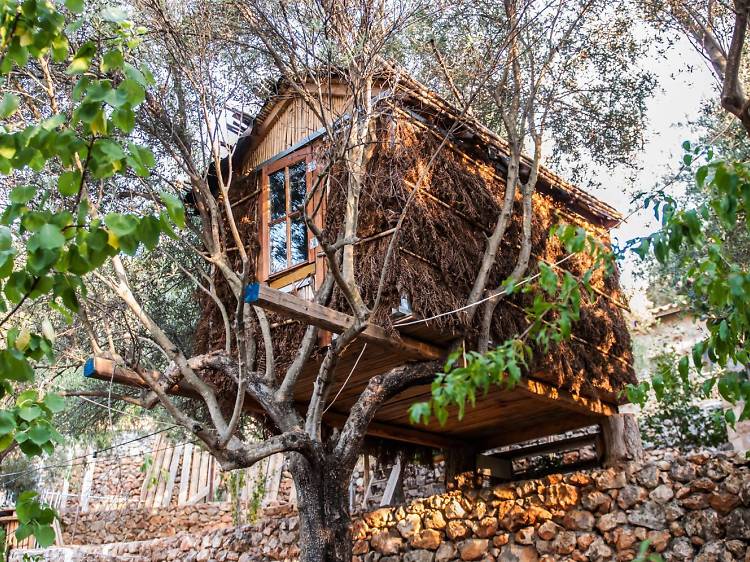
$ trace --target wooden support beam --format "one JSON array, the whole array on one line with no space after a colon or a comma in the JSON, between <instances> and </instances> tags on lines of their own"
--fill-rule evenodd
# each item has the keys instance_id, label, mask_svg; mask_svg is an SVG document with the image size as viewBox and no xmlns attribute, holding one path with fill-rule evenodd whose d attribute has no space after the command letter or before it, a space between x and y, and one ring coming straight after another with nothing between
<instances>
[{"instance_id":1,"label":"wooden support beam","mask_svg":"<svg viewBox=\"0 0 750 562\"><path fill-rule=\"evenodd\" d=\"M406 427L393 425L379 422L371 422L367 430L367 434L371 436L403 442L421 445L438 449L442 449L456 447L465 442L464 441L444 435L434 433ZM342 427L348 416L334 411L328 411L323 418L325 422L335 427Z\"/></svg>"},{"instance_id":2,"label":"wooden support beam","mask_svg":"<svg viewBox=\"0 0 750 562\"><path fill-rule=\"evenodd\" d=\"M515 459L538 455L543 455L556 453L576 449L595 444L599 433L593 433L585 435L564 439L555 440L551 442L514 449L492 454L492 457L507 459Z\"/></svg>"},{"instance_id":3,"label":"wooden support beam","mask_svg":"<svg viewBox=\"0 0 750 562\"><path fill-rule=\"evenodd\" d=\"M247 286L245 293L245 302L300 320L304 322L335 333L341 333L354 322L354 318L349 315L260 284L255 283ZM440 359L445 355L444 350L430 344L405 336L398 339L393 337L385 330L378 326L369 324L359 336L362 340L403 354L416 359L433 360Z\"/></svg>"},{"instance_id":4,"label":"wooden support beam","mask_svg":"<svg viewBox=\"0 0 750 562\"><path fill-rule=\"evenodd\" d=\"M606 417L614 415L618 413L617 407L604 402L598 399L590 398L585 396L574 394L566 390L557 388L549 384L530 378L522 377L521 381L514 388L543 401L560 406L578 413L582 414Z\"/></svg>"},{"instance_id":5,"label":"wooden support beam","mask_svg":"<svg viewBox=\"0 0 750 562\"><path fill-rule=\"evenodd\" d=\"M113 361L105 358L98 357L89 358L85 363L83 373L85 377L108 382L112 382L138 388L150 390L150 387L140 374L134 370L128 368L117 364ZM170 394L193 398L200 398L200 394L191 387L184 380L166 391ZM158 380L160 376L159 371L149 371L152 378Z\"/></svg>"}]
</instances>

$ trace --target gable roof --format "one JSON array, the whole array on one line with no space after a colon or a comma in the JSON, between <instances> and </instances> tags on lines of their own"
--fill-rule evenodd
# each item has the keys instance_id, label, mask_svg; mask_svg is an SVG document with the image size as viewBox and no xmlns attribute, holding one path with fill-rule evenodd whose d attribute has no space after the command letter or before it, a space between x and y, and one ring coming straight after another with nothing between
<instances>
[{"instance_id":1,"label":"gable roof","mask_svg":"<svg viewBox=\"0 0 750 562\"><path fill-rule=\"evenodd\" d=\"M470 150L505 173L510 152L508 142L471 115L465 113L401 69L387 67L387 72L393 84L391 99L397 99L408 116L432 128L463 148ZM537 190L550 195L579 214L608 229L618 226L623 217L616 209L546 168L540 165L538 178ZM232 158L233 166L237 170L272 126L272 120L283 111L286 105L298 95L280 78L273 88L274 92L265 102L255 117L251 126L239 140ZM323 134L320 129L273 158L274 160L313 141ZM532 160L524 154L521 161L521 174L528 173Z\"/></svg>"}]
</instances>

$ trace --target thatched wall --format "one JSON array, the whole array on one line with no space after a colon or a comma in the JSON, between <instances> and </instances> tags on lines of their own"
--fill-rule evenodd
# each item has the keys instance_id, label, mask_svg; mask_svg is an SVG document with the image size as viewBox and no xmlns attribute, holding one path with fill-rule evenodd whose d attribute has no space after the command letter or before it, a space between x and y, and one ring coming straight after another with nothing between
<instances>
[{"instance_id":1,"label":"thatched wall","mask_svg":"<svg viewBox=\"0 0 750 562\"><path fill-rule=\"evenodd\" d=\"M395 226L416 182L423 188L408 208L397 253L387 269L385 286L379 309L373 312L373 321L387 328L391 325L391 310L398 307L402 295L408 295L414 315L429 317L464 305L478 270L487 235L497 220L504 192L503 180L491 166L466 157L450 144L444 145L433 159L442 139L403 117L387 115L379 119L378 142L370 165L367 184L361 197L359 238L370 238ZM537 354L533 375L586 394L612 397L627 382L634 382L629 335L620 309L612 301L624 302L616 276L594 278L594 285L611 298L597 295L592 301L584 299L581 320L573 327L574 339ZM537 193L534 198L533 255L529 273L535 273L538 258L553 262L564 256L564 249L548 236L549 228L560 221L576 222L607 241L606 231L558 207L551 197ZM366 302L374 302L390 235L356 245L358 283ZM523 309L534 298L530 295L516 295L502 302L496 309L492 338L497 342L517 335L528 326ZM490 285L498 286L513 269L518 252L521 213L519 201L512 224L507 231L490 278ZM205 312L197 331L199 349L208 350L223 346L223 329L217 309L210 300L203 298ZM346 179L342 173L334 173L328 198L325 233L335 240L342 219ZM274 329L277 366L283 368L293 357L304 326L289 322ZM234 208L251 252L257 252L258 214L256 196ZM455 314L440 318L430 325L444 332L463 334L470 346L476 335L477 322L466 326L463 315ZM586 257L570 259L563 266L580 277L586 269ZM335 292L331 306L346 311L344 301ZM250 187L236 196L238 201L250 191Z\"/></svg>"}]
</instances>

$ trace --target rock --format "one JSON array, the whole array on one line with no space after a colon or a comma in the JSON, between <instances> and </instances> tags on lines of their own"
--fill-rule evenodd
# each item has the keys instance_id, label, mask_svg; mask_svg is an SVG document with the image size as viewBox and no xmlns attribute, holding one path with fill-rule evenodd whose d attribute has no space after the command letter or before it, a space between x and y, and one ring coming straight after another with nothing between
<instances>
[{"instance_id":1,"label":"rock","mask_svg":"<svg viewBox=\"0 0 750 562\"><path fill-rule=\"evenodd\" d=\"M702 477L690 482L690 487L691 491L710 492L716 490L716 483L711 479L706 477Z\"/></svg>"},{"instance_id":2,"label":"rock","mask_svg":"<svg viewBox=\"0 0 750 562\"><path fill-rule=\"evenodd\" d=\"M465 510L458 500L452 500L445 509L445 517L450 520L453 519L462 519L467 515Z\"/></svg>"},{"instance_id":3,"label":"rock","mask_svg":"<svg viewBox=\"0 0 750 562\"><path fill-rule=\"evenodd\" d=\"M365 515L364 518L365 521L369 527L379 528L383 528L390 522L391 518L391 510L388 508L381 508L376 510Z\"/></svg>"},{"instance_id":4,"label":"rock","mask_svg":"<svg viewBox=\"0 0 750 562\"><path fill-rule=\"evenodd\" d=\"M576 549L576 536L574 532L570 531L561 531L552 542L553 551L558 554L570 554Z\"/></svg>"},{"instance_id":5,"label":"rock","mask_svg":"<svg viewBox=\"0 0 750 562\"><path fill-rule=\"evenodd\" d=\"M696 511L689 512L685 518L684 528L688 536L692 538L698 537L707 541L718 539L720 535L719 521L718 514L712 509Z\"/></svg>"},{"instance_id":6,"label":"rock","mask_svg":"<svg viewBox=\"0 0 750 562\"><path fill-rule=\"evenodd\" d=\"M613 541L618 551L626 550L635 545L638 539L633 529L629 527L621 527L616 529L613 534Z\"/></svg>"},{"instance_id":7,"label":"rock","mask_svg":"<svg viewBox=\"0 0 750 562\"><path fill-rule=\"evenodd\" d=\"M582 510L574 510L566 514L563 520L563 524L568 530L588 531L592 529L595 521L593 514L588 511Z\"/></svg>"},{"instance_id":8,"label":"rock","mask_svg":"<svg viewBox=\"0 0 750 562\"><path fill-rule=\"evenodd\" d=\"M436 554L426 550L415 550L406 553L403 557L403 562L433 562Z\"/></svg>"},{"instance_id":9,"label":"rock","mask_svg":"<svg viewBox=\"0 0 750 562\"><path fill-rule=\"evenodd\" d=\"M446 529L446 533L448 537L452 540L459 540L464 538L469 535L469 528L463 521L459 521L453 520L448 523Z\"/></svg>"},{"instance_id":10,"label":"rock","mask_svg":"<svg viewBox=\"0 0 750 562\"><path fill-rule=\"evenodd\" d=\"M723 458L711 458L706 464L704 468L704 473L706 477L716 481L722 480L733 471L733 464Z\"/></svg>"},{"instance_id":11,"label":"rock","mask_svg":"<svg viewBox=\"0 0 750 562\"><path fill-rule=\"evenodd\" d=\"M721 542L716 541L714 542L709 542L703 545L695 559L695 562L733 562L734 558L726 549Z\"/></svg>"},{"instance_id":12,"label":"rock","mask_svg":"<svg viewBox=\"0 0 750 562\"><path fill-rule=\"evenodd\" d=\"M676 562L685 562L693 560L695 555L694 547L692 545L689 539L683 537L675 539L671 547L672 555L668 558Z\"/></svg>"},{"instance_id":13,"label":"rock","mask_svg":"<svg viewBox=\"0 0 750 562\"><path fill-rule=\"evenodd\" d=\"M657 552L663 552L667 547L671 538L670 532L665 530L666 531L649 531L647 534L647 540L649 540L653 548Z\"/></svg>"},{"instance_id":14,"label":"rock","mask_svg":"<svg viewBox=\"0 0 750 562\"><path fill-rule=\"evenodd\" d=\"M600 474L594 477L598 490L606 490L623 488L627 484L626 475L623 471L617 471L611 468L601 472Z\"/></svg>"},{"instance_id":15,"label":"rock","mask_svg":"<svg viewBox=\"0 0 750 562\"><path fill-rule=\"evenodd\" d=\"M652 500L644 503L636 509L631 510L628 514L627 519L631 524L640 526L655 530L663 530L666 528L665 513L664 507Z\"/></svg>"},{"instance_id":16,"label":"rock","mask_svg":"<svg viewBox=\"0 0 750 562\"><path fill-rule=\"evenodd\" d=\"M441 545L442 539L440 532L433 529L424 529L416 536L412 537L410 544L413 548L435 550Z\"/></svg>"},{"instance_id":17,"label":"rock","mask_svg":"<svg viewBox=\"0 0 750 562\"><path fill-rule=\"evenodd\" d=\"M625 510L630 508L646 499L647 493L645 489L639 486L629 484L620 489L616 500L619 507Z\"/></svg>"},{"instance_id":18,"label":"rock","mask_svg":"<svg viewBox=\"0 0 750 562\"><path fill-rule=\"evenodd\" d=\"M695 479L697 475L697 473L694 465L683 460L681 460L673 463L670 469L670 478L679 482L688 482Z\"/></svg>"},{"instance_id":19,"label":"rock","mask_svg":"<svg viewBox=\"0 0 750 562\"><path fill-rule=\"evenodd\" d=\"M708 507L708 498L707 494L697 493L693 494L681 500L679 504L688 509L692 510L696 510L703 509Z\"/></svg>"},{"instance_id":20,"label":"rock","mask_svg":"<svg viewBox=\"0 0 750 562\"><path fill-rule=\"evenodd\" d=\"M579 491L577 487L566 484L557 484L544 488L540 494L545 506L551 509L567 509L577 504L579 497Z\"/></svg>"},{"instance_id":21,"label":"rock","mask_svg":"<svg viewBox=\"0 0 750 562\"><path fill-rule=\"evenodd\" d=\"M453 543L445 542L439 546L435 555L435 562L446 562L449 560L454 559L457 553L456 547Z\"/></svg>"},{"instance_id":22,"label":"rock","mask_svg":"<svg viewBox=\"0 0 750 562\"><path fill-rule=\"evenodd\" d=\"M510 535L507 533L502 532L498 534L493 538L493 545L496 547L501 547L509 543Z\"/></svg>"},{"instance_id":23,"label":"rock","mask_svg":"<svg viewBox=\"0 0 750 562\"><path fill-rule=\"evenodd\" d=\"M397 524L396 527L400 535L405 539L409 539L421 531L422 523L420 516L415 514L407 514L404 519L400 520Z\"/></svg>"},{"instance_id":24,"label":"rock","mask_svg":"<svg viewBox=\"0 0 750 562\"><path fill-rule=\"evenodd\" d=\"M533 544L535 535L534 527L526 527L517 531L514 536L514 539L516 543L524 545L528 545Z\"/></svg>"},{"instance_id":25,"label":"rock","mask_svg":"<svg viewBox=\"0 0 750 562\"><path fill-rule=\"evenodd\" d=\"M500 554L497 558L497 562L538 562L539 560L538 554L535 548L531 546L519 546L514 544L506 546L502 549Z\"/></svg>"},{"instance_id":26,"label":"rock","mask_svg":"<svg viewBox=\"0 0 750 562\"><path fill-rule=\"evenodd\" d=\"M498 522L496 517L483 517L474 527L474 531L475 535L479 538L490 538L496 534L498 527Z\"/></svg>"},{"instance_id":27,"label":"rock","mask_svg":"<svg viewBox=\"0 0 750 562\"><path fill-rule=\"evenodd\" d=\"M538 536L543 540L548 541L554 539L555 537L562 528L558 525L552 521L547 521L538 527L537 532Z\"/></svg>"},{"instance_id":28,"label":"rock","mask_svg":"<svg viewBox=\"0 0 750 562\"><path fill-rule=\"evenodd\" d=\"M653 489L659 485L659 471L655 464L648 464L636 474L636 479L639 484L649 489Z\"/></svg>"},{"instance_id":29,"label":"rock","mask_svg":"<svg viewBox=\"0 0 750 562\"><path fill-rule=\"evenodd\" d=\"M726 539L735 539L750 540L750 509L745 509L741 508L735 510L727 516L725 521Z\"/></svg>"},{"instance_id":30,"label":"rock","mask_svg":"<svg viewBox=\"0 0 750 562\"><path fill-rule=\"evenodd\" d=\"M461 560L468 561L479 560L488 550L488 540L484 539L470 539L460 542L457 545Z\"/></svg>"},{"instance_id":31,"label":"rock","mask_svg":"<svg viewBox=\"0 0 750 562\"><path fill-rule=\"evenodd\" d=\"M592 488L582 493L581 498L581 505L586 509L593 512L604 513L608 512L610 510L612 503L612 498L608 495L602 492Z\"/></svg>"},{"instance_id":32,"label":"rock","mask_svg":"<svg viewBox=\"0 0 750 562\"><path fill-rule=\"evenodd\" d=\"M729 513L734 509L740 505L740 498L735 494L719 491L721 492L715 492L709 495L708 500L708 504L720 514L725 515Z\"/></svg>"},{"instance_id":33,"label":"rock","mask_svg":"<svg viewBox=\"0 0 750 562\"><path fill-rule=\"evenodd\" d=\"M424 514L424 525L426 528L439 529L444 529L446 526L446 522L444 517L441 511L435 510L433 511L429 511Z\"/></svg>"},{"instance_id":34,"label":"rock","mask_svg":"<svg viewBox=\"0 0 750 562\"><path fill-rule=\"evenodd\" d=\"M612 549L607 545L601 537L597 537L592 543L586 551L586 555L591 562L596 562L611 561L613 554Z\"/></svg>"},{"instance_id":35,"label":"rock","mask_svg":"<svg viewBox=\"0 0 750 562\"><path fill-rule=\"evenodd\" d=\"M671 487L665 484L662 484L653 489L649 494L650 498L660 504L664 504L670 501L674 496L674 492Z\"/></svg>"},{"instance_id":36,"label":"rock","mask_svg":"<svg viewBox=\"0 0 750 562\"><path fill-rule=\"evenodd\" d=\"M383 530L374 534L371 540L371 544L375 551L381 554L387 555L398 554L403 546L403 539L397 536L393 535L388 531Z\"/></svg>"},{"instance_id":37,"label":"rock","mask_svg":"<svg viewBox=\"0 0 750 562\"><path fill-rule=\"evenodd\" d=\"M587 550L597 537L597 535L593 533L583 533L577 536L577 546L579 550L583 551Z\"/></svg>"},{"instance_id":38,"label":"rock","mask_svg":"<svg viewBox=\"0 0 750 562\"><path fill-rule=\"evenodd\" d=\"M596 523L596 526L600 531L605 532L610 531L617 527L619 523L617 514L613 513L609 513L600 517Z\"/></svg>"},{"instance_id":39,"label":"rock","mask_svg":"<svg viewBox=\"0 0 750 562\"><path fill-rule=\"evenodd\" d=\"M352 552L354 555L365 554L369 551L369 545L368 541L364 540L356 540L353 546Z\"/></svg>"}]
</instances>

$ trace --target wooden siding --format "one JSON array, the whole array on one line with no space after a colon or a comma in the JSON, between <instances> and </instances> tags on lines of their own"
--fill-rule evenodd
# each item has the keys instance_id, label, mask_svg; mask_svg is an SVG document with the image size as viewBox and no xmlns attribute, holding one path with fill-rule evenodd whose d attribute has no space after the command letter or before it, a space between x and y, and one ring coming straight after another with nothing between
<instances>
[{"instance_id":1,"label":"wooden siding","mask_svg":"<svg viewBox=\"0 0 750 562\"><path fill-rule=\"evenodd\" d=\"M304 101L298 98L294 98L285 103L286 107L282 107L279 114L260 140L257 146L248 156L243 167L246 172L289 148L321 128L321 123ZM333 96L330 111L334 119L346 113L347 105L347 98L340 96ZM272 115L267 119L274 119Z\"/></svg>"}]
</instances>

